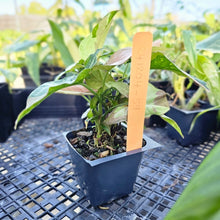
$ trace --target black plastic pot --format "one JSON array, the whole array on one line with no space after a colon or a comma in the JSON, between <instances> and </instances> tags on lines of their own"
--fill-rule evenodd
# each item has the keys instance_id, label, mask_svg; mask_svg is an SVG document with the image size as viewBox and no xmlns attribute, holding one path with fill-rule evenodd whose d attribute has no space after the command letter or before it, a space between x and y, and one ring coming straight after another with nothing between
<instances>
[{"instance_id":1,"label":"black plastic pot","mask_svg":"<svg viewBox=\"0 0 220 220\"><path fill-rule=\"evenodd\" d=\"M205 109L211 107L211 106L206 104L202 106L203 109L191 111L182 110L175 107L170 106L170 111L166 113L166 115L176 121L179 126L181 129L184 136L184 138L182 138L176 130L168 124L167 126L168 136L177 140L177 142L183 146L186 146L193 145L202 143L209 138L210 132L216 128L217 120L217 116L218 110L216 110L210 111L200 116L196 121L195 125L193 129L189 134L189 131L190 127L193 120L196 115Z\"/></svg>"},{"instance_id":2,"label":"black plastic pot","mask_svg":"<svg viewBox=\"0 0 220 220\"><path fill-rule=\"evenodd\" d=\"M146 118L145 121L145 126L148 127L165 127L167 123L160 117L156 115L152 115L152 116L149 117L151 118Z\"/></svg>"},{"instance_id":3,"label":"black plastic pot","mask_svg":"<svg viewBox=\"0 0 220 220\"><path fill-rule=\"evenodd\" d=\"M26 105L26 101L28 96L31 92L33 90L27 89L13 89L12 93L13 101L13 110L14 118L16 119L19 113L24 109Z\"/></svg>"},{"instance_id":4,"label":"black plastic pot","mask_svg":"<svg viewBox=\"0 0 220 220\"><path fill-rule=\"evenodd\" d=\"M8 85L5 83L0 83L0 142L5 142L11 133L13 129L14 121L13 111L12 100L12 96L10 92L9 93Z\"/></svg>"},{"instance_id":5,"label":"black plastic pot","mask_svg":"<svg viewBox=\"0 0 220 220\"><path fill-rule=\"evenodd\" d=\"M164 91L167 93L172 94L174 90L173 89L171 82L167 80L156 81L152 81L151 79L150 83L155 86L155 87Z\"/></svg>"},{"instance_id":6,"label":"black plastic pot","mask_svg":"<svg viewBox=\"0 0 220 220\"><path fill-rule=\"evenodd\" d=\"M29 114L25 117L26 119L31 118L55 118L62 117L60 118L67 117L81 117L82 113L87 109L87 103L85 99L80 96L68 95L64 94L54 93L49 97L45 100L38 106ZM13 108L14 118L16 119L19 113L25 108L28 95L33 91L33 88L27 88L25 89L19 89L13 90Z\"/></svg>"},{"instance_id":7,"label":"black plastic pot","mask_svg":"<svg viewBox=\"0 0 220 220\"><path fill-rule=\"evenodd\" d=\"M127 195L132 192L133 188L137 175L140 162L144 151L157 147L160 145L148 137L144 137L147 143L142 149L110 156L92 161L87 160L82 157L74 148L69 141L69 139L76 137L76 132L68 132L64 134L68 145L73 165L74 173L82 190L89 200L92 206L97 206L105 203L110 202L116 199Z\"/></svg>"},{"instance_id":8,"label":"black plastic pot","mask_svg":"<svg viewBox=\"0 0 220 220\"><path fill-rule=\"evenodd\" d=\"M70 95L64 94L54 93L33 110L27 117L28 118L34 118L45 117L49 118L66 117L81 117L82 113L87 109L87 103L85 99L80 96Z\"/></svg>"},{"instance_id":9,"label":"black plastic pot","mask_svg":"<svg viewBox=\"0 0 220 220\"><path fill-rule=\"evenodd\" d=\"M42 63L40 67L39 74L40 72L40 84L42 84L46 82L54 80L55 76L64 70L63 69L63 68L57 66L53 66L46 63ZM36 85L30 76L26 67L25 66L21 68L22 72L22 75L24 82L26 88L32 88L36 87Z\"/></svg>"}]
</instances>

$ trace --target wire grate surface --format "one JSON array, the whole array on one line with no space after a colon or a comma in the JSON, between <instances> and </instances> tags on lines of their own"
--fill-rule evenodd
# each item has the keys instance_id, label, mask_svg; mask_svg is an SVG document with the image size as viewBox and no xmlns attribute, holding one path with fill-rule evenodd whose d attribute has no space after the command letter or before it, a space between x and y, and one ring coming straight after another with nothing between
<instances>
[{"instance_id":1,"label":"wire grate surface","mask_svg":"<svg viewBox=\"0 0 220 220\"><path fill-rule=\"evenodd\" d=\"M152 150L144 155L136 182L132 193L128 196L118 199L111 203L106 205L108 209L99 209L91 206L81 191L75 179L67 146L61 132L82 128L81 119L73 118L71 119L34 119L26 120L11 136L7 142L0 144L0 219L4 220L9 219L41 219L45 220L52 219L64 220L73 219L89 219L87 220L104 219L114 220L125 219L131 220L147 219L154 220L163 219L182 192L196 169L209 152L220 138L220 133L211 132L210 140L200 145L186 148L178 145L175 141L167 138L165 129L159 128L146 128L145 133L153 139L164 145L164 147Z\"/></svg>"}]
</instances>

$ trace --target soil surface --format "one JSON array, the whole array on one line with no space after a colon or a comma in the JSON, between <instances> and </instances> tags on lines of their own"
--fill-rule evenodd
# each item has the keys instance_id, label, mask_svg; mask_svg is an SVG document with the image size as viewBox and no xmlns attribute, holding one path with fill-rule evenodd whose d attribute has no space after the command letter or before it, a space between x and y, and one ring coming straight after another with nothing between
<instances>
[{"instance_id":1,"label":"soil surface","mask_svg":"<svg viewBox=\"0 0 220 220\"><path fill-rule=\"evenodd\" d=\"M95 128L82 129L77 131L74 131L74 138L70 139L69 140L72 145L76 150L79 153L86 159L89 160L95 160L104 157L121 153L126 152L126 148L127 132L125 127L120 124L112 126L111 132L111 136L105 132L99 140L97 140L96 135L97 134ZM146 141L144 139L142 145L142 146L146 145ZM99 144L95 146L95 142Z\"/></svg>"}]
</instances>

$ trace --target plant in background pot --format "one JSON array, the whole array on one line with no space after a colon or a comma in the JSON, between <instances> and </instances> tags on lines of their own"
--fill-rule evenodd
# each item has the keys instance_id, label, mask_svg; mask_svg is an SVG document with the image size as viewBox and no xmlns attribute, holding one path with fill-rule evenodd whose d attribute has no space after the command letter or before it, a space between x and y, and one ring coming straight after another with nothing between
<instances>
[{"instance_id":1,"label":"plant in background pot","mask_svg":"<svg viewBox=\"0 0 220 220\"><path fill-rule=\"evenodd\" d=\"M4 49L6 55L5 64L5 69L9 71L16 68L21 69L22 73L22 77L27 88L34 88L45 82L53 80L56 75L64 69L57 65L56 53L54 48L51 42L51 34L40 31L33 31L30 33L24 35L11 44L6 46Z\"/></svg>"},{"instance_id":2,"label":"plant in background pot","mask_svg":"<svg viewBox=\"0 0 220 220\"><path fill-rule=\"evenodd\" d=\"M217 116L220 103L219 95L220 91L220 80L218 72L217 67L213 61L200 52L196 51L195 40L190 31L183 31L183 35L184 43L186 51L181 54L178 58L177 62L183 66L190 71L190 75L197 78L206 81L207 89L199 86L197 90L189 91L191 84L192 86L192 81L185 87L185 78L180 76L174 75L173 78L173 84L176 95L177 94L174 101L171 105L170 111L166 114L173 119L178 123L183 133L184 137L183 139L173 128L168 125L168 135L171 137L176 139L181 145L185 146L202 143L208 138L211 131L216 128L217 123ZM200 41L200 46L202 43Z\"/></svg>"},{"instance_id":3,"label":"plant in background pot","mask_svg":"<svg viewBox=\"0 0 220 220\"><path fill-rule=\"evenodd\" d=\"M120 50L113 54L110 58L106 58L106 51L102 48L113 18L116 13L115 10L106 15L94 28L91 35L84 39L81 43L79 48L83 57L77 62L71 65L53 81L45 83L34 90L28 97L26 108L19 115L16 121L15 127L21 119L30 112L44 100L52 94L58 91L69 94L76 94L81 95L89 102L89 107L83 115L86 118L85 123L91 122L93 126L77 131L71 131L66 134L66 137L72 157L73 166L81 187L90 200L91 204L96 206L127 194L131 192L135 181L141 156L145 150L158 146L155 142L147 138L143 141L143 145L142 149L125 153L126 139L126 127L121 124L127 120L129 85L129 79L126 74L118 74L116 66L129 65L131 56L131 48L125 48ZM166 97L166 93L149 84L148 89L146 105L145 116L149 117L153 114L159 115L178 130L181 134L179 127L173 120L164 115L169 109L169 107ZM163 54L160 52L153 50L151 61L151 69L165 69L174 71L183 76L189 75L182 71Z\"/></svg>"}]
</instances>

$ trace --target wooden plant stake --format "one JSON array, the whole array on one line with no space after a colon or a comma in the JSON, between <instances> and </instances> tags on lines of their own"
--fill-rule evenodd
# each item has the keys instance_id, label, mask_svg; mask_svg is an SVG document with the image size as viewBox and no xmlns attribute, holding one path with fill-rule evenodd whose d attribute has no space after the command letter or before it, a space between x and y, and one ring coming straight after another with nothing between
<instances>
[{"instance_id":1,"label":"wooden plant stake","mask_svg":"<svg viewBox=\"0 0 220 220\"><path fill-rule=\"evenodd\" d=\"M149 32L139 32L134 35L132 48L131 67L130 81L129 94L128 113L127 128L127 144L126 151L136 150L142 147L142 143L144 126L144 122L146 101L148 84L151 59L153 35Z\"/></svg>"}]
</instances>

